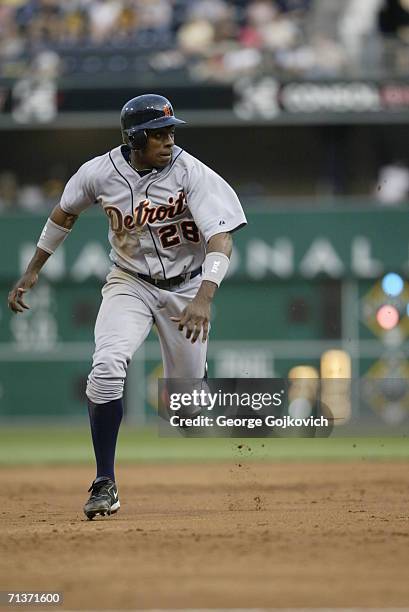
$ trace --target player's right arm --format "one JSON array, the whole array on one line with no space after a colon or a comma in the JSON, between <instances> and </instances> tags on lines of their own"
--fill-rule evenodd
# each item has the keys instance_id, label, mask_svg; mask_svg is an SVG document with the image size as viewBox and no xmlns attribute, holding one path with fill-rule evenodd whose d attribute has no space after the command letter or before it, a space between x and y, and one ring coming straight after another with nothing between
<instances>
[{"instance_id":1,"label":"player's right arm","mask_svg":"<svg viewBox=\"0 0 409 612\"><path fill-rule=\"evenodd\" d=\"M53 252L52 250L45 250L38 245L35 252L29 263L25 272L22 276L16 283L8 295L8 307L15 313L24 312L25 309L30 309L24 300L24 294L36 284L38 280L38 276L42 268ZM68 234L79 215L70 214L61 209L60 205L56 205L49 218L55 225L54 229L56 233L60 232L63 239L64 233Z\"/></svg>"},{"instance_id":2,"label":"player's right arm","mask_svg":"<svg viewBox=\"0 0 409 612\"><path fill-rule=\"evenodd\" d=\"M35 253L22 277L16 283L10 292L8 298L9 308L15 313L23 312L30 307L24 301L24 293L37 283L39 273L48 259L69 234L80 213L90 207L97 199L95 181L95 168L99 158L95 158L82 165L66 184L59 204L54 208L43 229Z\"/></svg>"}]
</instances>

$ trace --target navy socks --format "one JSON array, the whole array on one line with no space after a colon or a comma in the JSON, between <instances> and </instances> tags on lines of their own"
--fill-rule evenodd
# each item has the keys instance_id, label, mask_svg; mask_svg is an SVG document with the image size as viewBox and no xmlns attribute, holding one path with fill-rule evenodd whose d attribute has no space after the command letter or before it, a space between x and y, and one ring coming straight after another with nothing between
<instances>
[{"instance_id":1,"label":"navy socks","mask_svg":"<svg viewBox=\"0 0 409 612\"><path fill-rule=\"evenodd\" d=\"M115 481L114 467L116 443L119 429L123 414L123 404L122 399L118 399L102 404L96 404L88 400L88 409L93 443L97 467L97 474L95 478L108 477Z\"/></svg>"}]
</instances>

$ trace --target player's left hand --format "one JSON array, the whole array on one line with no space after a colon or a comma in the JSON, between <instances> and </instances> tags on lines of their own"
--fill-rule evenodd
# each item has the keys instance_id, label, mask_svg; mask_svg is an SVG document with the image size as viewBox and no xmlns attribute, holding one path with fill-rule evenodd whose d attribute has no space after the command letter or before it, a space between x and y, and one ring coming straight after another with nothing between
<instances>
[{"instance_id":1,"label":"player's left hand","mask_svg":"<svg viewBox=\"0 0 409 612\"><path fill-rule=\"evenodd\" d=\"M178 329L183 332L184 328L186 328L186 338L191 340L194 344L203 330L202 339L203 344L207 341L210 317L211 303L210 301L196 296L182 312L179 317L171 317L171 320L179 323Z\"/></svg>"}]
</instances>

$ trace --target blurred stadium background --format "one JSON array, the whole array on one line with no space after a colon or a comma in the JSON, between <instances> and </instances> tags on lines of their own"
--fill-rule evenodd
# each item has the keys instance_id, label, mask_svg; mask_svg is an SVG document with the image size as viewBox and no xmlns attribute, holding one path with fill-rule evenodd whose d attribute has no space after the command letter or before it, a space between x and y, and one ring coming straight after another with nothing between
<instances>
[{"instance_id":1,"label":"blurred stadium background","mask_svg":"<svg viewBox=\"0 0 409 612\"><path fill-rule=\"evenodd\" d=\"M24 458L23 425L42 422L67 427L87 423L84 389L93 348L93 326L99 303L101 286L108 268L107 223L100 210L84 214L70 238L47 265L38 288L29 295L30 311L16 318L7 311L7 293L29 259L49 211L57 203L65 182L82 162L120 144L119 110L127 99L150 91L170 97L178 114L190 124L177 132L177 143L219 172L237 189L249 219L249 227L236 235L230 277L216 298L209 358L211 377L285 377L291 367L302 363L317 366L323 351L338 347L351 353L354 379L364 381L352 410L376 426L402 431L409 417L408 355L409 313L409 159L409 2L405 0L80 0L3 0L0 5L0 200L0 383L1 461ZM161 374L159 345L153 332L144 347L134 356L126 389L126 423L131 426L149 425L155 413L157 377ZM56 436L54 452L73 459L71 443ZM37 450L45 461L44 439L39 437ZM20 439L22 455L12 453Z\"/></svg>"}]
</instances>

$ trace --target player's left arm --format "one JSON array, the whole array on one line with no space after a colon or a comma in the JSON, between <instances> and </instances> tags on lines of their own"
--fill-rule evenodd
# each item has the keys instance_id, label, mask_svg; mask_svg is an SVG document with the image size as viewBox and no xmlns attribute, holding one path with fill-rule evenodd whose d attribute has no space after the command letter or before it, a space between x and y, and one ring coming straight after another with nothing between
<instances>
[{"instance_id":1,"label":"player's left arm","mask_svg":"<svg viewBox=\"0 0 409 612\"><path fill-rule=\"evenodd\" d=\"M207 279L203 280L195 297L182 312L179 317L172 317L172 320L179 323L178 329L183 332L186 327L186 337L194 344L203 330L202 343L207 341L211 310L211 303L218 287L217 276L214 281ZM230 232L225 232L214 235L208 240L206 251L207 256L212 253L217 254L216 262L223 259L220 254L224 255L229 260L231 255L233 243L232 237ZM222 266L225 263L221 261Z\"/></svg>"}]
</instances>

